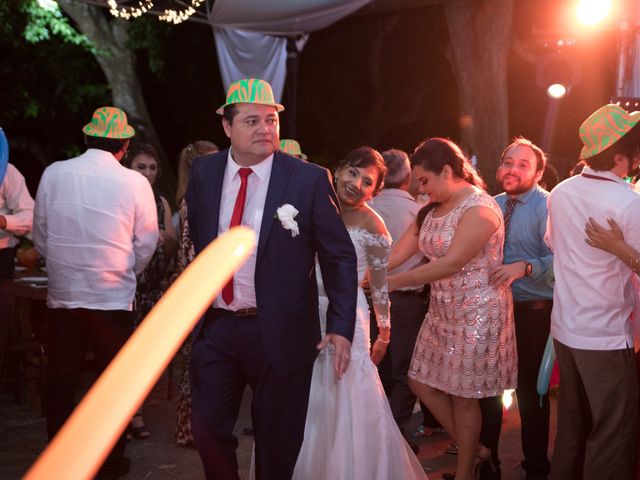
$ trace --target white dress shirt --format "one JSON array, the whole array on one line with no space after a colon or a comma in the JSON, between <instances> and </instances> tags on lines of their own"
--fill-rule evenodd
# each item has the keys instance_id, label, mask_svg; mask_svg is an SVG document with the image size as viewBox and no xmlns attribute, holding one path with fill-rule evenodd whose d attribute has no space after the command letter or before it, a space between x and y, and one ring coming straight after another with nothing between
<instances>
[{"instance_id":1,"label":"white dress shirt","mask_svg":"<svg viewBox=\"0 0 640 480\"><path fill-rule=\"evenodd\" d=\"M253 172L247 177L247 188L245 204L241 224L255 230L257 240L260 234L261 224L273 162L273 154L261 162L250 167ZM256 242L247 261L234 275L234 300L228 305L219 294L214 303L215 307L233 310L256 307L255 280L255 273L257 250ZM242 167L233 160L231 148L227 160L222 186L218 228L218 235L221 235L229 230L229 226L241 182L238 172Z\"/></svg>"},{"instance_id":2,"label":"white dress shirt","mask_svg":"<svg viewBox=\"0 0 640 480\"><path fill-rule=\"evenodd\" d=\"M45 257L49 276L47 304L53 308L83 308L99 310L131 310L136 288L136 274L143 271L155 251L158 238L158 223L156 205L151 187L147 179L137 172L123 167L112 154L101 150L89 149L78 157L52 164L44 172L36 195L33 237L37 250Z\"/></svg>"},{"instance_id":3,"label":"white dress shirt","mask_svg":"<svg viewBox=\"0 0 640 480\"><path fill-rule=\"evenodd\" d=\"M18 242L15 236L21 236L31 231L33 219L33 214L34 202L27 189L24 177L12 164L8 164L5 176L0 187L0 215L4 216L7 224L5 229L0 229L0 249L9 248L15 246Z\"/></svg>"},{"instance_id":4,"label":"white dress shirt","mask_svg":"<svg viewBox=\"0 0 640 480\"><path fill-rule=\"evenodd\" d=\"M629 319L634 303L630 268L612 254L590 246L586 243L585 225L589 217L608 228L607 218L613 218L622 230L626 242L636 248L640 245L640 196L619 177L610 172L596 171L586 167L582 173L608 179L593 179L578 175L564 181L554 188L548 198L549 213L547 231L547 241L554 254L553 266L555 278L551 324L551 335L562 343L573 348L590 350L615 350L633 346L633 338Z\"/></svg>"},{"instance_id":5,"label":"white dress shirt","mask_svg":"<svg viewBox=\"0 0 640 480\"><path fill-rule=\"evenodd\" d=\"M424 206L419 203L407 192L401 189L390 188L386 189L382 189L380 193L369 202L371 207L382 217L391 236L394 244L400 239L405 232L416 220L417 213ZM425 263L425 258L422 252L418 252L405 262L387 273L391 275L411 270ZM407 287L398 290L405 291L418 290L424 287Z\"/></svg>"}]
</instances>

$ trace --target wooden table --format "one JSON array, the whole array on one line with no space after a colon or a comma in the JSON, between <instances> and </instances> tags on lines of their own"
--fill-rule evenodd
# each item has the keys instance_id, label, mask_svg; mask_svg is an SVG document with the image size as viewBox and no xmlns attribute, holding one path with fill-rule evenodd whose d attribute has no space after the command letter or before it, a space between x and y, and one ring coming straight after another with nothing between
<instances>
[{"instance_id":1,"label":"wooden table","mask_svg":"<svg viewBox=\"0 0 640 480\"><path fill-rule=\"evenodd\" d=\"M13 280L9 285L9 292L13 300L13 312L11 319L7 351L7 370L6 381L13 384L14 400L19 404L25 391L28 403L43 405L44 387L44 376L46 364L45 347L48 328L46 301L47 291L46 284L29 282L22 280L29 277L46 278L46 274L41 271L25 271L16 273Z\"/></svg>"}]
</instances>

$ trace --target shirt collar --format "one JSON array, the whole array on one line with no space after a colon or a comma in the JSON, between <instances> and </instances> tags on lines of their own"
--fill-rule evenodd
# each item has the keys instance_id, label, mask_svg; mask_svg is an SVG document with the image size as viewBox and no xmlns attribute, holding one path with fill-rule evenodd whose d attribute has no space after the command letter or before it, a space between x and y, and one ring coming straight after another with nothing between
<instances>
[{"instance_id":1,"label":"shirt collar","mask_svg":"<svg viewBox=\"0 0 640 480\"><path fill-rule=\"evenodd\" d=\"M523 193L515 196L511 196L507 194L507 200L511 198L518 200L518 202L525 204L526 204L533 195L540 187L536 184L535 186L526 192Z\"/></svg>"},{"instance_id":2,"label":"shirt collar","mask_svg":"<svg viewBox=\"0 0 640 480\"><path fill-rule=\"evenodd\" d=\"M609 171L596 171L589 167L585 166L582 172L585 173L596 176L612 180L628 188L631 188L631 184L627 183L622 178L615 174Z\"/></svg>"},{"instance_id":3,"label":"shirt collar","mask_svg":"<svg viewBox=\"0 0 640 480\"><path fill-rule=\"evenodd\" d=\"M256 174L260 181L266 180L270 174L273 162L274 155L273 153L260 162L260 163L248 167ZM238 165L232 157L232 148L229 148L227 159L227 170L231 178L235 178L235 177L242 166Z\"/></svg>"},{"instance_id":4,"label":"shirt collar","mask_svg":"<svg viewBox=\"0 0 640 480\"><path fill-rule=\"evenodd\" d=\"M415 199L406 191L401 189L395 188L383 188L378 195L379 196L396 196L404 198L410 200L415 201Z\"/></svg>"}]
</instances>

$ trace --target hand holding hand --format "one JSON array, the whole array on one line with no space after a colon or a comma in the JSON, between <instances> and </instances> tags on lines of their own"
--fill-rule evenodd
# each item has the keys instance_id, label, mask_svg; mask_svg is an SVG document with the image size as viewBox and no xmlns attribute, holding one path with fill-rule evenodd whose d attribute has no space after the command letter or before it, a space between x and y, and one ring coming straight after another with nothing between
<instances>
[{"instance_id":1,"label":"hand holding hand","mask_svg":"<svg viewBox=\"0 0 640 480\"><path fill-rule=\"evenodd\" d=\"M512 282L520 278L524 277L526 265L525 262L520 261L510 264L504 264L497 268L491 273L490 280L491 284L495 286L503 285L510 286Z\"/></svg>"},{"instance_id":2,"label":"hand holding hand","mask_svg":"<svg viewBox=\"0 0 640 480\"><path fill-rule=\"evenodd\" d=\"M325 348L331 343L335 346L335 351L334 370L337 378L341 379L348 367L350 359L351 342L341 335L328 333L316 347L320 350Z\"/></svg>"}]
</instances>

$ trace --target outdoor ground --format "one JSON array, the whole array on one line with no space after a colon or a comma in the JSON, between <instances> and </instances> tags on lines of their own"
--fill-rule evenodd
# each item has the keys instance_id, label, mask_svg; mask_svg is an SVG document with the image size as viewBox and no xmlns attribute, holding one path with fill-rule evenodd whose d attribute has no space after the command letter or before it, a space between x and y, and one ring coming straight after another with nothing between
<instances>
[{"instance_id":1,"label":"outdoor ground","mask_svg":"<svg viewBox=\"0 0 640 480\"><path fill-rule=\"evenodd\" d=\"M204 478L197 451L176 445L174 439L176 411L176 384L171 399L167 399L167 378L166 373L153 390L145 405L145 420L153 435L145 440L131 440L127 446L127 455L131 460L131 472L122 480L157 480L180 479L199 480ZM0 480L20 479L46 445L46 435L45 420L41 415L35 388L27 385L23 392L22 404L16 404L8 391L0 391ZM500 446L503 480L516 480L525 479L525 475L520 466L521 455L520 442L520 424L515 400L505 419ZM421 447L418 456L430 479L440 479L442 473L455 470L456 456L443 453L450 440L446 434L436 434L430 437L417 440ZM252 437L241 434L250 424L249 409L250 393L247 389L236 430L240 442L238 452L242 478L247 479L252 445ZM552 397L552 440L555 436L556 400ZM410 430L414 431L421 419L421 413L415 413ZM179 375L176 367L176 382Z\"/></svg>"}]
</instances>

